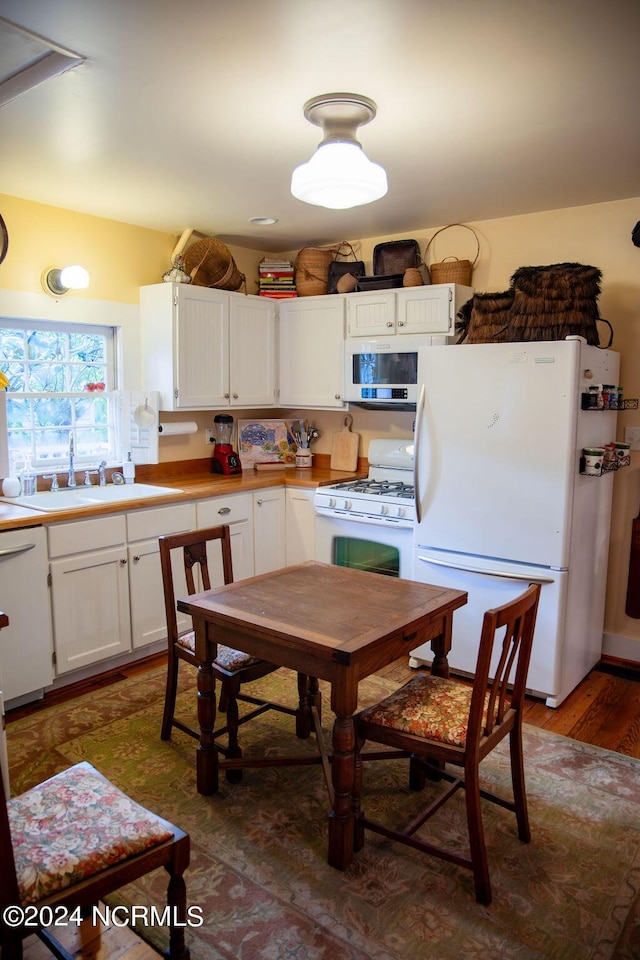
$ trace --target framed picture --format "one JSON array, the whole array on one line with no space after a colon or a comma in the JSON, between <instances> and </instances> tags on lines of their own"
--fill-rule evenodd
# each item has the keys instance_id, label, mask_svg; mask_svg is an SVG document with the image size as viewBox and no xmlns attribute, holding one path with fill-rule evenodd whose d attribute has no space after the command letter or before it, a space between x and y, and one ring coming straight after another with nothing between
<instances>
[{"instance_id":1,"label":"framed picture","mask_svg":"<svg viewBox=\"0 0 640 960\"><path fill-rule=\"evenodd\" d=\"M238 420L238 437L239 455L243 467L259 463L282 463L295 466L296 445L290 431L289 422L284 420Z\"/></svg>"}]
</instances>

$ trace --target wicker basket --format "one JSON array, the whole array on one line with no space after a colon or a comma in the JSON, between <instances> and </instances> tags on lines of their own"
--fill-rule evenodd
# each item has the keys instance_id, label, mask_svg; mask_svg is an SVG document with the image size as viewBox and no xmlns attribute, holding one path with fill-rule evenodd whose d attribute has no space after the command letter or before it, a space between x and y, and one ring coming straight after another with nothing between
<instances>
[{"instance_id":1,"label":"wicker basket","mask_svg":"<svg viewBox=\"0 0 640 960\"><path fill-rule=\"evenodd\" d=\"M425 249L424 262L428 264L428 250L438 234L453 227L463 227L472 232L476 242L477 250L474 260L462 259L452 256L445 257L442 261L428 265L433 284L448 283L456 283L468 286L472 286L473 269L479 257L480 251L479 240L474 230L466 225L455 223L439 229L430 239Z\"/></svg>"},{"instance_id":2,"label":"wicker basket","mask_svg":"<svg viewBox=\"0 0 640 960\"><path fill-rule=\"evenodd\" d=\"M316 247L306 247L299 251L295 261L295 285L298 296L325 295L328 290L328 279L329 267L334 257L335 249L324 249Z\"/></svg>"},{"instance_id":3,"label":"wicker basket","mask_svg":"<svg viewBox=\"0 0 640 960\"><path fill-rule=\"evenodd\" d=\"M215 238L206 238L191 245L184 254L184 270L190 276L192 284L202 286L234 291L239 289L245 281L245 277L238 269L231 253L225 244Z\"/></svg>"},{"instance_id":4,"label":"wicker basket","mask_svg":"<svg viewBox=\"0 0 640 960\"><path fill-rule=\"evenodd\" d=\"M403 276L403 287L416 286L424 285L424 280L420 270L418 267L410 267L405 270Z\"/></svg>"},{"instance_id":5,"label":"wicker basket","mask_svg":"<svg viewBox=\"0 0 640 960\"><path fill-rule=\"evenodd\" d=\"M393 275L403 273L406 269L418 267L421 262L419 247L417 241L412 239L390 241L375 245L373 253L373 276Z\"/></svg>"}]
</instances>

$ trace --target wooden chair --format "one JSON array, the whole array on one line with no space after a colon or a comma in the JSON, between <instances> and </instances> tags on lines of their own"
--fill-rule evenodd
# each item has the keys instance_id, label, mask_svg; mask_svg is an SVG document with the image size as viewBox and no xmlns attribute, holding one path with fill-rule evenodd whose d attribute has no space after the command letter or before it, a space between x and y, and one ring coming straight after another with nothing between
<instances>
[{"instance_id":1,"label":"wooden chair","mask_svg":"<svg viewBox=\"0 0 640 960\"><path fill-rule=\"evenodd\" d=\"M219 759L219 768L225 768L225 759L232 764L226 767L226 779L233 783L242 778L242 766L265 766L266 760L246 760L242 765L232 762L244 756L238 740L239 726L270 709L296 716L296 735L301 739L308 738L314 723L318 732L321 700L317 679L298 674L298 706L295 710L277 703L241 693L241 686L278 670L278 666L219 643L212 671L222 686L217 709L226 714L226 726L214 731L217 749L224 759ZM224 584L233 582L230 527L226 524L215 527L160 537L159 542L168 635L168 669L161 739L170 740L172 726L199 740L200 732L174 716L178 678L178 667L181 660L197 668L194 633L190 630L181 633L178 626L172 553L182 551L188 596L198 591L194 575L194 567L199 566L203 591L212 587L206 545L216 541L220 544ZM252 704L256 707L239 717L238 700ZM296 762L273 758L270 763ZM228 743L224 746L219 739L226 734Z\"/></svg>"},{"instance_id":2,"label":"wooden chair","mask_svg":"<svg viewBox=\"0 0 640 960\"><path fill-rule=\"evenodd\" d=\"M362 848L365 828L473 871L477 901L488 905L492 899L480 799L490 800L515 813L520 841L527 843L530 838L524 774L522 735L522 712L540 591L538 583L511 602L485 613L473 685L453 679L444 679L421 673L380 703L363 711L356 717L357 749L354 807L356 816L355 847ZM361 813L362 760L359 751L366 740L388 745L410 756L410 787L421 790L427 777L450 780L450 785L409 826L395 830L368 819ZM460 788L465 788L470 855L466 856L416 836L416 831ZM480 788L479 771L480 761L509 734L513 801L502 798ZM491 672L492 654L496 639L501 643L498 666ZM448 763L464 769L464 776L454 775L445 770Z\"/></svg>"},{"instance_id":3,"label":"wooden chair","mask_svg":"<svg viewBox=\"0 0 640 960\"><path fill-rule=\"evenodd\" d=\"M87 762L81 762L11 800L7 799L0 776L0 955L5 960L23 960L23 938L36 934L59 960L73 959L48 928L34 926L34 919L46 922L47 915L64 920L71 926L82 916L92 920L92 909L108 894L162 866L169 875L168 894L170 945L164 956L170 960L189 960L189 949L185 946L186 890L183 874L190 861L190 836L133 801Z\"/></svg>"}]
</instances>

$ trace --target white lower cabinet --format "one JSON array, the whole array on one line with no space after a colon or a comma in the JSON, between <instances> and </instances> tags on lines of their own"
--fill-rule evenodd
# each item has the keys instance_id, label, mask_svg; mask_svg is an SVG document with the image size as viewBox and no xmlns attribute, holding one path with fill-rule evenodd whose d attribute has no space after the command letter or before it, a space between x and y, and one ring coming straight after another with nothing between
<instances>
[{"instance_id":1,"label":"white lower cabinet","mask_svg":"<svg viewBox=\"0 0 640 960\"><path fill-rule=\"evenodd\" d=\"M305 559L313 559L313 490L270 487L253 492L214 497L201 501L138 510L120 514L49 525L47 532L55 673L57 677L148 646L166 639L166 624L158 539L162 535L226 524L230 525L234 579L239 580ZM211 551L210 570L213 586L223 583L221 563L214 544ZM177 595L188 593L180 555L176 556L174 572ZM188 629L189 619L183 616L179 628ZM293 530L287 537L287 519Z\"/></svg>"},{"instance_id":2,"label":"white lower cabinet","mask_svg":"<svg viewBox=\"0 0 640 960\"><path fill-rule=\"evenodd\" d=\"M131 634L133 650L167 637L163 587L158 540L158 536L191 531L195 529L195 504L181 504L132 512L126 515L128 548L127 550L130 596ZM186 596L187 592L184 568L180 555L177 551L173 559L175 592L177 597ZM179 629L188 629L189 618L179 614Z\"/></svg>"},{"instance_id":3,"label":"white lower cabinet","mask_svg":"<svg viewBox=\"0 0 640 960\"><path fill-rule=\"evenodd\" d=\"M286 488L286 564L290 565L315 559L315 513L314 502L315 490L308 488Z\"/></svg>"},{"instance_id":4,"label":"white lower cabinet","mask_svg":"<svg viewBox=\"0 0 640 960\"><path fill-rule=\"evenodd\" d=\"M285 525L286 521L285 504L285 490L281 487L271 487L253 493L254 539L254 570L256 575L283 568L286 564Z\"/></svg>"},{"instance_id":5,"label":"white lower cabinet","mask_svg":"<svg viewBox=\"0 0 640 960\"><path fill-rule=\"evenodd\" d=\"M231 531L232 556L234 580L241 580L252 576L254 572L253 548L254 542L253 507L251 493L223 496L196 502L196 521L198 529L226 524L230 525ZM223 584L222 569L218 551L212 549L209 563L212 586Z\"/></svg>"},{"instance_id":6,"label":"white lower cabinet","mask_svg":"<svg viewBox=\"0 0 640 960\"><path fill-rule=\"evenodd\" d=\"M125 516L119 515L54 525L48 527L52 612L56 676L131 650L131 645Z\"/></svg>"}]
</instances>

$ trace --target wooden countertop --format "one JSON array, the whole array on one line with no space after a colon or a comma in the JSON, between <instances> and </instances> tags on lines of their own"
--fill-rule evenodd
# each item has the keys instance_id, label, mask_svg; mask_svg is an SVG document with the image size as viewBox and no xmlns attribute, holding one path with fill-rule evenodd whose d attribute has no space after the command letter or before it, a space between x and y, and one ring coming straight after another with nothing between
<instances>
[{"instance_id":1,"label":"wooden countertop","mask_svg":"<svg viewBox=\"0 0 640 960\"><path fill-rule=\"evenodd\" d=\"M238 476L228 477L209 473L210 459L143 466L136 467L136 481L180 488L181 492L141 500L121 501L116 503L77 508L49 513L35 510L3 500L0 501L0 531L38 526L114 513L119 513L193 500L253 491L270 487L287 486L311 488L367 476L367 460L361 458L354 473L330 470L330 456L318 454L314 456L315 463L311 469L290 468L258 471L251 469Z\"/></svg>"}]
</instances>

